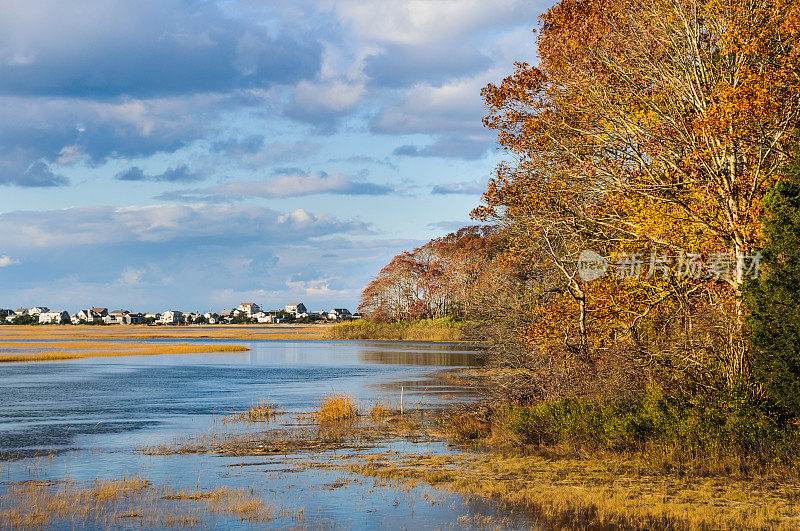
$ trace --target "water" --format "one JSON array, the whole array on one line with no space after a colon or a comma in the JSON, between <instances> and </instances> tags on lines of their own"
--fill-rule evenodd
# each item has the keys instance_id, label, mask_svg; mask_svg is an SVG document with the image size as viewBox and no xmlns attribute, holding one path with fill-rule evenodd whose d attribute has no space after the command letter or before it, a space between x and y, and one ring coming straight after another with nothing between
<instances>
[{"instance_id":1,"label":"water","mask_svg":"<svg viewBox=\"0 0 800 531\"><path fill-rule=\"evenodd\" d=\"M223 416L265 399L288 413L280 417L287 420L316 408L323 393L334 391L352 393L358 401L398 400L402 388L406 407L428 408L471 398L470 390L443 384L434 374L444 368L470 367L480 362L479 354L459 345L421 343L258 340L244 343L251 348L249 352L91 358L62 362L0 365L0 494L12 482L43 479L83 481L139 474L152 482L178 487L251 487L268 501L296 516L278 517L266 525L275 528L297 525L296 511L303 509L306 525L348 528L434 528L467 525L458 517L499 514L491 505L470 503L455 495L438 493L436 504L423 497L433 489L426 487L407 489L375 484L371 480L351 477L340 487L343 473L315 470L292 471L296 460L335 458L335 454L237 458L210 454L155 456L143 455L140 447L172 442L177 438L231 430L219 422ZM398 443L393 447L416 452L448 452L442 443ZM211 527L251 526L217 516L207 521ZM103 526L84 522L80 527Z\"/></svg>"}]
</instances>

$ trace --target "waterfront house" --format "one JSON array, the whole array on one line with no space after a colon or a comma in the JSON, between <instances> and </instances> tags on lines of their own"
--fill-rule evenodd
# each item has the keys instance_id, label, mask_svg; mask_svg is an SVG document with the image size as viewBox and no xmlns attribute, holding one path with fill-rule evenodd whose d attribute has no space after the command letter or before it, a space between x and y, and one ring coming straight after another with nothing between
<instances>
[{"instance_id":1,"label":"waterfront house","mask_svg":"<svg viewBox=\"0 0 800 531\"><path fill-rule=\"evenodd\" d=\"M290 314L294 315L297 318L303 314L307 315L308 311L303 303L299 302L300 303L293 303L285 306L285 311Z\"/></svg>"},{"instance_id":2,"label":"waterfront house","mask_svg":"<svg viewBox=\"0 0 800 531\"><path fill-rule=\"evenodd\" d=\"M175 325L179 323L183 317L183 313L179 311L169 310L162 313L160 318L158 322L161 324L171 325Z\"/></svg>"},{"instance_id":3,"label":"waterfront house","mask_svg":"<svg viewBox=\"0 0 800 531\"><path fill-rule=\"evenodd\" d=\"M244 313L247 317L251 318L261 311L259 306L254 303L243 303L238 306L237 311L241 313Z\"/></svg>"},{"instance_id":4,"label":"waterfront house","mask_svg":"<svg viewBox=\"0 0 800 531\"><path fill-rule=\"evenodd\" d=\"M50 312L49 310L45 312L38 312L38 322L41 324L60 324L65 322L69 322L70 318L68 312L64 311L59 312L57 311Z\"/></svg>"},{"instance_id":5,"label":"waterfront house","mask_svg":"<svg viewBox=\"0 0 800 531\"><path fill-rule=\"evenodd\" d=\"M129 325L140 324L142 317L142 313L131 313L129 312L121 317L121 324Z\"/></svg>"},{"instance_id":6,"label":"waterfront house","mask_svg":"<svg viewBox=\"0 0 800 531\"><path fill-rule=\"evenodd\" d=\"M328 313L328 319L333 320L348 320L352 319L352 316L348 309L342 308L335 308Z\"/></svg>"},{"instance_id":7,"label":"waterfront house","mask_svg":"<svg viewBox=\"0 0 800 531\"><path fill-rule=\"evenodd\" d=\"M38 315L42 313L49 312L49 308L43 306L41 307L35 307L28 309L27 314L30 315L34 316Z\"/></svg>"}]
</instances>

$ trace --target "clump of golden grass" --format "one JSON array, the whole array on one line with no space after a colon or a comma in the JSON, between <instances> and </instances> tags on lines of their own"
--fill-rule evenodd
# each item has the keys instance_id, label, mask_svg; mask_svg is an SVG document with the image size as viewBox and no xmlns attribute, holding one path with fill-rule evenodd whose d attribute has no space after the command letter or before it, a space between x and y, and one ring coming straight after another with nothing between
<instances>
[{"instance_id":1,"label":"clump of golden grass","mask_svg":"<svg viewBox=\"0 0 800 531\"><path fill-rule=\"evenodd\" d=\"M43 361L55 361L97 357L113 357L134 355L138 356L147 355L179 354L223 352L237 352L250 351L248 347L237 345L197 345L185 343L179 344L159 344L125 343L121 344L107 343L65 343L36 344L40 347L52 347L56 345L62 349L67 346L68 350L45 350L6 355L0 354L0 363ZM120 350L95 350L98 349L109 349L110 345ZM18 346L8 342L5 346Z\"/></svg>"},{"instance_id":2,"label":"clump of golden grass","mask_svg":"<svg viewBox=\"0 0 800 531\"><path fill-rule=\"evenodd\" d=\"M333 392L331 394L323 396L320 407L315 416L319 422L338 422L355 420L360 414L359 410L352 395L343 393Z\"/></svg>"},{"instance_id":3,"label":"clump of golden grass","mask_svg":"<svg viewBox=\"0 0 800 531\"><path fill-rule=\"evenodd\" d=\"M234 422L265 422L271 419L278 413L278 409L268 402L262 399L260 402L251 406L246 410L239 412L235 412L230 415L226 416L222 419L223 423Z\"/></svg>"},{"instance_id":4,"label":"clump of golden grass","mask_svg":"<svg viewBox=\"0 0 800 531\"><path fill-rule=\"evenodd\" d=\"M142 527L193 527L199 524L203 515L233 516L242 520L265 523L275 517L274 507L266 504L250 490L221 487L206 491L173 490L166 486L156 487L142 477L125 477L117 480L97 480L88 484L69 482L25 482L10 485L0 498L0 528L42 526L59 522L76 524L93 522L105 527L117 527L135 517ZM191 503L188 508L175 502Z\"/></svg>"}]
</instances>

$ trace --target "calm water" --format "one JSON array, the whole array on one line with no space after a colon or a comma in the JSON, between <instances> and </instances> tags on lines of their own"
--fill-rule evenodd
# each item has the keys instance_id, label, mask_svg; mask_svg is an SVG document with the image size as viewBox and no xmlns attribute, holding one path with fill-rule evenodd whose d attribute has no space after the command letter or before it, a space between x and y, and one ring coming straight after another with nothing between
<instances>
[{"instance_id":1,"label":"calm water","mask_svg":"<svg viewBox=\"0 0 800 531\"><path fill-rule=\"evenodd\" d=\"M439 502L432 504L421 497L431 488L402 489L376 486L363 478L338 489L325 488L342 477L341 473L318 471L288 471L293 459L310 459L308 455L273 458L235 458L212 455L145 456L136 448L170 442L179 437L231 430L219 422L224 415L265 399L291 414L314 410L322 394L332 391L352 392L357 400L398 399L402 389L406 404L422 408L439 406L452 400L470 400L470 390L444 385L432 375L441 369L471 366L480 362L478 354L458 345L416 343L310 341L248 341L251 352L189 355L137 356L0 366L0 492L14 481L70 478L79 481L139 474L153 482L163 482L175 487L254 487L268 501L293 511L303 508L313 527L367 528L425 528L460 527L459 516L498 515L492 506L468 503L457 496L439 494ZM393 447L412 452L449 451L440 443L399 443ZM223 518L209 521L211 528L253 527ZM280 528L298 524L288 517L271 521L267 527ZM34 455L53 451L55 457L43 459Z\"/></svg>"}]
</instances>

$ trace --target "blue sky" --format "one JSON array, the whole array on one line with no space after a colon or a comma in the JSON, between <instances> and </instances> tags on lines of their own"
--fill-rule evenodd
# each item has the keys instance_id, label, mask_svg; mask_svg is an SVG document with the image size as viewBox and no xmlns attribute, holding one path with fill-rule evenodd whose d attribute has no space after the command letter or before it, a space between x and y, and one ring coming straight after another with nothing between
<instances>
[{"instance_id":1,"label":"blue sky","mask_svg":"<svg viewBox=\"0 0 800 531\"><path fill-rule=\"evenodd\" d=\"M356 306L360 290L392 256L465 224L500 156L491 132L482 127L481 87L512 72L514 61L537 61L532 31L548 2L443 0L383 1L113 1L5 0L0 25L0 307L44 305L72 310L97 305L143 310L228 308L247 300L273 308L298 299L312 309Z\"/></svg>"}]
</instances>

